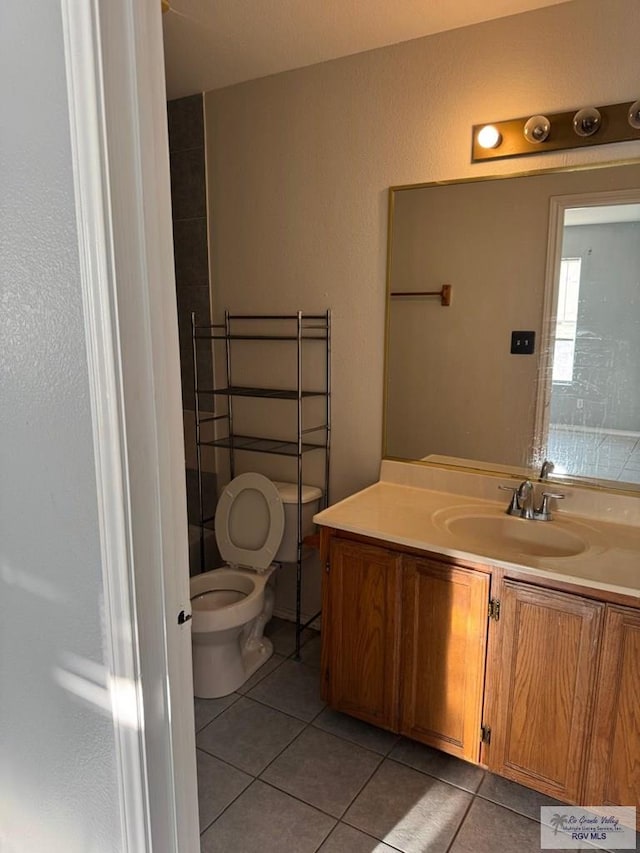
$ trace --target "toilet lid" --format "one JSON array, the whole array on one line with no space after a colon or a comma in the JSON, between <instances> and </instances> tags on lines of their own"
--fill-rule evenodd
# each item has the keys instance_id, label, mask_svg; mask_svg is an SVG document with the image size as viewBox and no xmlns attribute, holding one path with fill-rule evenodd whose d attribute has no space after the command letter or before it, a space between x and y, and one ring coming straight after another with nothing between
<instances>
[{"instance_id":1,"label":"toilet lid","mask_svg":"<svg viewBox=\"0 0 640 853\"><path fill-rule=\"evenodd\" d=\"M263 571L269 567L280 545L284 530L284 507L277 488L269 479L259 473L246 473L238 476L226 486L219 499L215 515L215 533L221 557L230 565L236 565Z\"/></svg>"}]
</instances>

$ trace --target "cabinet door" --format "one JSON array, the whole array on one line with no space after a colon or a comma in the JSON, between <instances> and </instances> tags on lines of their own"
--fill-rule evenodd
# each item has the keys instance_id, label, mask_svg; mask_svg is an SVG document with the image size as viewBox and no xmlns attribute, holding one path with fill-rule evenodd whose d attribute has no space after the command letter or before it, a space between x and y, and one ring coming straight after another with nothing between
<instances>
[{"instance_id":1,"label":"cabinet door","mask_svg":"<svg viewBox=\"0 0 640 853\"><path fill-rule=\"evenodd\" d=\"M454 755L473 761L479 761L480 736L488 617L489 577L479 572L446 565L425 559L405 558L403 583L402 680L401 730L403 734Z\"/></svg>"},{"instance_id":2,"label":"cabinet door","mask_svg":"<svg viewBox=\"0 0 640 853\"><path fill-rule=\"evenodd\" d=\"M323 618L323 697L332 707L384 728L397 730L401 557L388 549L342 540L333 540L330 548L329 571L324 573Z\"/></svg>"},{"instance_id":3,"label":"cabinet door","mask_svg":"<svg viewBox=\"0 0 640 853\"><path fill-rule=\"evenodd\" d=\"M628 608L611 606L607 608L599 669L593 730L585 796L585 802L594 805L628 805L636 807L640 826L640 611Z\"/></svg>"},{"instance_id":4,"label":"cabinet door","mask_svg":"<svg viewBox=\"0 0 640 853\"><path fill-rule=\"evenodd\" d=\"M508 778L546 794L573 803L579 802L596 672L598 647L603 605L575 595L553 592L516 582L504 581L498 635L499 658L498 671L490 675L499 685L492 731L489 764L491 769Z\"/></svg>"}]
</instances>

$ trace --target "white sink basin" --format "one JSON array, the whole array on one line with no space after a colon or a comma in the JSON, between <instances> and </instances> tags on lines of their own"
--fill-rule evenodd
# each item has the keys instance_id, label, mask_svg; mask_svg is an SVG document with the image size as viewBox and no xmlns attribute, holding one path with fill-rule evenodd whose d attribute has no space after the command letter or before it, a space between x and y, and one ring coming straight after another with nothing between
<instances>
[{"instance_id":1,"label":"white sink basin","mask_svg":"<svg viewBox=\"0 0 640 853\"><path fill-rule=\"evenodd\" d=\"M488 556L492 555L559 558L581 555L595 543L591 526L564 519L556 519L544 522L510 516L501 511L480 510L476 507L456 507L437 512L433 519L437 526L449 533L461 550L468 550Z\"/></svg>"},{"instance_id":2,"label":"white sink basin","mask_svg":"<svg viewBox=\"0 0 640 853\"><path fill-rule=\"evenodd\" d=\"M450 533L463 539L470 539L475 542L482 541L489 547L496 546L532 556L565 557L578 555L586 550L587 544L575 534L557 526L553 526L553 522L535 522L505 515L503 517L485 516L471 516L451 520L446 526Z\"/></svg>"}]
</instances>

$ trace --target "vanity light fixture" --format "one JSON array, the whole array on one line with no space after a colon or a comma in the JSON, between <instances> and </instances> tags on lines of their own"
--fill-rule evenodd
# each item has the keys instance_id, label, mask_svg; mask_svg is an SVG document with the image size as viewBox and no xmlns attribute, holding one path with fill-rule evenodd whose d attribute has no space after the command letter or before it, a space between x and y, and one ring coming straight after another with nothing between
<instances>
[{"instance_id":1,"label":"vanity light fixture","mask_svg":"<svg viewBox=\"0 0 640 853\"><path fill-rule=\"evenodd\" d=\"M640 141L640 99L631 104L627 102L596 107L590 106L561 113L542 113L501 121L484 122L473 126L471 162L475 162L541 153L545 151L552 151L628 141Z\"/></svg>"},{"instance_id":2,"label":"vanity light fixture","mask_svg":"<svg viewBox=\"0 0 640 853\"><path fill-rule=\"evenodd\" d=\"M481 148L486 149L494 149L498 147L502 140L501 134L494 125L486 125L480 129L477 135L477 141Z\"/></svg>"},{"instance_id":3,"label":"vanity light fixture","mask_svg":"<svg viewBox=\"0 0 640 853\"><path fill-rule=\"evenodd\" d=\"M628 122L631 127L635 129L640 130L640 100L636 100L629 108L628 115Z\"/></svg>"}]
</instances>

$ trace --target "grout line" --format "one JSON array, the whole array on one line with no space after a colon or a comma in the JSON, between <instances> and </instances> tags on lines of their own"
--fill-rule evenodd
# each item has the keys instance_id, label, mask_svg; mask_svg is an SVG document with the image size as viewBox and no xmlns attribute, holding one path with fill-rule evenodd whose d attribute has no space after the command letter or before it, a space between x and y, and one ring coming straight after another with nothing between
<instances>
[{"instance_id":1,"label":"grout line","mask_svg":"<svg viewBox=\"0 0 640 853\"><path fill-rule=\"evenodd\" d=\"M204 746L197 746L196 749L207 754L209 756L227 765L235 770L243 773L249 776L253 779L257 778L252 773L248 773L245 769L241 768L236 765L232 763L227 759L223 759L218 755L212 752Z\"/></svg>"},{"instance_id":2,"label":"grout line","mask_svg":"<svg viewBox=\"0 0 640 853\"><path fill-rule=\"evenodd\" d=\"M282 657L282 659L274 668L269 671L264 673L257 681L248 688L246 692L239 695L243 696L247 696L249 692L256 687L264 680L270 675L276 672L283 664L288 658L280 656L274 651L273 656L268 660L271 660L275 656ZM247 682L253 678L253 674L242 686L240 687L244 687ZM256 673L260 672L259 668ZM268 662L266 660L265 664Z\"/></svg>"},{"instance_id":3,"label":"grout line","mask_svg":"<svg viewBox=\"0 0 640 853\"><path fill-rule=\"evenodd\" d=\"M505 809L515 814L528 819L537 824L541 824L541 821L537 818L531 816L521 811L519 811L514 807L505 803L492 799L478 792L475 796L476 796L486 802L488 802ZM564 805L569 805L559 802L557 807L561 808ZM546 805L553 805L551 802ZM534 789L527 789L530 790Z\"/></svg>"},{"instance_id":4,"label":"grout line","mask_svg":"<svg viewBox=\"0 0 640 853\"><path fill-rule=\"evenodd\" d=\"M253 777L255 781L259 781L271 787L316 810L332 818L337 822L339 822L341 818L331 814L315 804L310 803L287 790L282 789L276 784L264 778L263 775L269 768L274 763L282 756L284 752L292 746L310 727L311 729L313 720L311 721L305 722L305 724L298 734L287 744L282 748L278 754L274 756L272 760L263 768L257 776ZM365 787L379 768L381 764L385 759L385 756L381 755L378 753L372 753L379 759L376 765L356 793L351 799L346 807L341 811L343 816ZM333 735L338 740L352 745L359 746L352 742L338 736ZM318 713L314 719L322 713L323 708ZM332 735L330 732L324 732L325 734ZM320 731L317 727L313 727ZM372 752L371 750L367 750L368 752ZM234 768L238 770L242 768ZM331 831L336 828L334 826ZM235 767L235 765L231 765L230 766Z\"/></svg>"},{"instance_id":5,"label":"grout line","mask_svg":"<svg viewBox=\"0 0 640 853\"><path fill-rule=\"evenodd\" d=\"M471 808L477 796L472 795L468 805L460 822L449 844L446 849L445 853L449 853L451 850L468 816Z\"/></svg>"},{"instance_id":6,"label":"grout line","mask_svg":"<svg viewBox=\"0 0 640 853\"><path fill-rule=\"evenodd\" d=\"M379 756L379 760L371 772L352 798L341 814L340 819L344 817L355 801L360 795L376 773L377 773L385 759L384 756Z\"/></svg>"},{"instance_id":7,"label":"grout line","mask_svg":"<svg viewBox=\"0 0 640 853\"><path fill-rule=\"evenodd\" d=\"M250 783L222 809L220 813L208 824L207 827L200 832L200 837L211 828L233 804L245 793L249 790L257 779L253 776Z\"/></svg>"},{"instance_id":8,"label":"grout line","mask_svg":"<svg viewBox=\"0 0 640 853\"><path fill-rule=\"evenodd\" d=\"M273 706L266 702L251 696L242 694L239 694L239 698L245 699L249 701L273 711L275 711L299 723L302 723L305 727L309 725L309 721L296 716L293 714L282 710ZM216 719L226 713L238 700L227 707Z\"/></svg>"},{"instance_id":9,"label":"grout line","mask_svg":"<svg viewBox=\"0 0 640 853\"><path fill-rule=\"evenodd\" d=\"M206 723L199 728L195 728L195 734L196 736L202 732L213 722L221 716L238 702L242 695L243 694L237 694L236 698ZM200 698L199 696L194 698ZM201 701L207 701L206 699Z\"/></svg>"},{"instance_id":10,"label":"grout line","mask_svg":"<svg viewBox=\"0 0 640 853\"><path fill-rule=\"evenodd\" d=\"M477 794L477 788L475 791L471 791L461 785L428 772L406 763L392 756L385 756L388 760L407 768L415 771L430 778L448 785L451 787L469 794L474 798ZM479 787L483 780L481 780L478 786Z\"/></svg>"},{"instance_id":11,"label":"grout line","mask_svg":"<svg viewBox=\"0 0 640 853\"><path fill-rule=\"evenodd\" d=\"M342 820L339 820L337 826L341 825L353 830L355 830L373 841L384 844L392 850L401 853L407 853L393 844L386 840L381 839L367 831L349 824ZM334 832L337 827L333 828L332 832Z\"/></svg>"},{"instance_id":12,"label":"grout line","mask_svg":"<svg viewBox=\"0 0 640 853\"><path fill-rule=\"evenodd\" d=\"M321 841L318 847L316 847L314 853L317 853L328 839L338 826L340 822L338 820L335 825L328 832Z\"/></svg>"},{"instance_id":13,"label":"grout line","mask_svg":"<svg viewBox=\"0 0 640 853\"><path fill-rule=\"evenodd\" d=\"M319 727L313 725L320 716L328 707L326 703L324 703L322 708L318 712L309 722L308 725L313 727L319 730ZM331 732L327 732L328 734L332 734ZM341 739L346 740L345 737Z\"/></svg>"},{"instance_id":14,"label":"grout line","mask_svg":"<svg viewBox=\"0 0 640 853\"><path fill-rule=\"evenodd\" d=\"M341 820L339 818L316 805L311 804L298 796L281 788L276 784L265 779L258 778L254 781L258 781L285 795L310 808L332 819L336 824Z\"/></svg>"},{"instance_id":15,"label":"grout line","mask_svg":"<svg viewBox=\"0 0 640 853\"><path fill-rule=\"evenodd\" d=\"M325 812L317 807L312 805L290 793L279 788L275 785L260 777L284 752L290 746L298 739L309 726L307 723L294 737L291 741L286 744L274 758L269 761L267 765L256 775L236 766L230 762L221 758L202 747L196 747L214 758L221 761L234 769L243 773L251 778L251 782L236 796L232 802L234 802L256 782L260 782L271 787L328 816L338 822L338 818ZM207 829L215 823L229 807L233 803L229 803L217 817L208 825Z\"/></svg>"},{"instance_id":16,"label":"grout line","mask_svg":"<svg viewBox=\"0 0 640 853\"><path fill-rule=\"evenodd\" d=\"M200 751L207 754L209 756L226 765L235 771L240 772L249 777L252 781L257 778L257 777L247 771L240 768L233 764L228 760L223 758L208 751L206 748L198 746L195 752Z\"/></svg>"},{"instance_id":17,"label":"grout line","mask_svg":"<svg viewBox=\"0 0 640 853\"><path fill-rule=\"evenodd\" d=\"M291 741L286 744L268 763L255 778L266 782L266 780L262 779L262 774L276 761L282 756L285 751L297 741L306 730L310 724L306 724L294 737ZM272 785L273 788L278 786Z\"/></svg>"},{"instance_id":18,"label":"grout line","mask_svg":"<svg viewBox=\"0 0 640 853\"><path fill-rule=\"evenodd\" d=\"M272 710L277 711L282 714L304 724L305 726L309 725L312 721L297 716L291 712L283 711L282 709L270 704L266 701L247 694L243 697ZM323 707L319 713L327 706L323 704ZM311 719L315 719L315 715L314 717Z\"/></svg>"},{"instance_id":19,"label":"grout line","mask_svg":"<svg viewBox=\"0 0 640 853\"><path fill-rule=\"evenodd\" d=\"M209 824L205 828L200 831L200 836L201 836L210 829L227 810L252 786L256 779L249 774L244 774L250 776L251 781L231 800ZM237 770L233 765L227 765ZM211 757L217 758L217 756L213 756ZM222 763L228 764L228 762L224 762Z\"/></svg>"},{"instance_id":20,"label":"grout line","mask_svg":"<svg viewBox=\"0 0 640 853\"><path fill-rule=\"evenodd\" d=\"M326 709L332 710L326 705L314 718L309 725L316 729L325 733L336 737L345 742L358 747L380 757L381 759L388 758L391 751L395 746L397 742L397 740L393 743L388 752L382 753L378 750L372 748L344 735L335 732L316 724L316 722ZM368 725L363 721L363 725Z\"/></svg>"}]
</instances>

